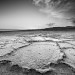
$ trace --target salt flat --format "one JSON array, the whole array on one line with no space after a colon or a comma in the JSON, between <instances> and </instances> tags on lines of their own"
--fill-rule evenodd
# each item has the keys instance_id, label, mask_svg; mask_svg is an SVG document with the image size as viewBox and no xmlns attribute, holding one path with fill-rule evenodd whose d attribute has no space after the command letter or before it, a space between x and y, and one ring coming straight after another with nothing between
<instances>
[{"instance_id":1,"label":"salt flat","mask_svg":"<svg viewBox=\"0 0 75 75\"><path fill-rule=\"evenodd\" d=\"M53 37L51 33L51 35L47 34L47 35L40 34L39 36L39 34L33 35L35 34L31 35L33 34L29 35L19 35L7 36L9 35L5 36L0 36L0 61L5 60L10 60L12 63L12 65L18 64L20 67L25 68L31 69L32 68L40 72L45 72L51 70L49 69L54 69L51 67L46 67L46 65L49 65L51 63L57 63L58 59L59 60L65 59L64 60L63 62L68 64L72 66L73 67L75 67L74 62L75 64L74 58L75 58L74 54L75 56L75 39L72 38L75 38L71 36L71 38L66 37L66 39L64 35L62 38L62 34L60 37L56 36L58 37ZM63 58L64 55L66 55L66 58Z\"/></svg>"}]
</instances>

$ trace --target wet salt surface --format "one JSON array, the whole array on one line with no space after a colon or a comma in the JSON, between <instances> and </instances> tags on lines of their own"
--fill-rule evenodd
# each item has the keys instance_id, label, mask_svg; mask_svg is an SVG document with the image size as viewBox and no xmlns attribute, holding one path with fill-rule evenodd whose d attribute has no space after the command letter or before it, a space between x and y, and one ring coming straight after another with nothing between
<instances>
[{"instance_id":1,"label":"wet salt surface","mask_svg":"<svg viewBox=\"0 0 75 75\"><path fill-rule=\"evenodd\" d=\"M71 58L74 58L75 48L74 44L75 45L74 41L75 41L73 38L66 38L68 37L64 38L65 37L61 38L46 37L44 36L5 36L3 37L4 36L0 37L0 58L1 62L3 60L8 60L12 61L13 66L14 65L18 64L20 67L24 68L26 67L36 69L38 72L40 68L40 72L42 69L42 72L46 70L47 70L47 71L51 69L53 67L51 67L48 69L47 67L44 69L43 70L44 66L51 64L49 63L57 63L55 62L59 59L62 59L62 53L60 53L63 49L63 52L67 54L66 56L68 59L66 60L65 58L66 61L71 62L73 63L73 67L74 65L74 59ZM72 52L73 54L70 53ZM73 44L72 42L73 40ZM10 52L10 56L9 54ZM37 58L37 62L36 60ZM66 75L65 73L64 75ZM70 60L71 59L73 60Z\"/></svg>"}]
</instances>

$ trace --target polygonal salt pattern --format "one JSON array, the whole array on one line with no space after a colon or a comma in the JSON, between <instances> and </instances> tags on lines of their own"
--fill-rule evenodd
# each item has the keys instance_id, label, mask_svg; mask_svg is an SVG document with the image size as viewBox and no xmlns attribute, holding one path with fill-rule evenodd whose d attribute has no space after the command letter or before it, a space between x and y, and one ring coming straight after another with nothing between
<instances>
[{"instance_id":1,"label":"polygonal salt pattern","mask_svg":"<svg viewBox=\"0 0 75 75\"><path fill-rule=\"evenodd\" d=\"M64 51L66 55L66 57L70 59L71 61L72 59L74 63L75 61L75 49L70 48L68 49L67 49Z\"/></svg>"},{"instance_id":2,"label":"polygonal salt pattern","mask_svg":"<svg viewBox=\"0 0 75 75\"><path fill-rule=\"evenodd\" d=\"M34 43L27 47L20 49L16 52L15 52L14 56L9 57L8 59L12 61L14 63L12 64L17 64L22 67L24 68L29 67L27 68L39 69L37 70L41 69L44 70L41 68L44 68L44 66L50 64L51 62L55 63L57 60L62 58L63 54L61 53L60 52L59 48L57 47L55 43L46 42L43 42L39 43Z\"/></svg>"},{"instance_id":3,"label":"polygonal salt pattern","mask_svg":"<svg viewBox=\"0 0 75 75\"><path fill-rule=\"evenodd\" d=\"M66 41L66 42L71 44L75 46L75 40L71 41Z\"/></svg>"},{"instance_id":4,"label":"polygonal salt pattern","mask_svg":"<svg viewBox=\"0 0 75 75\"><path fill-rule=\"evenodd\" d=\"M0 41L0 56L2 56L6 54L12 52L10 51L15 51L13 50L24 46L29 45L29 43L25 41L21 36L21 38L19 37L14 36L16 37L7 36L9 37L4 37L2 38L1 36Z\"/></svg>"},{"instance_id":5,"label":"polygonal salt pattern","mask_svg":"<svg viewBox=\"0 0 75 75\"><path fill-rule=\"evenodd\" d=\"M13 49L11 48L7 48L5 49L0 49L0 56L3 56L13 51Z\"/></svg>"},{"instance_id":6,"label":"polygonal salt pattern","mask_svg":"<svg viewBox=\"0 0 75 75\"><path fill-rule=\"evenodd\" d=\"M18 64L20 66L24 68L33 68L41 72L43 72L47 71L51 69L51 67L44 69L44 65L45 66L51 63L56 63L58 60L63 58L63 55L65 52L66 58L64 59L64 63L66 63L72 66L73 67L75 67L75 55L74 57L75 51L74 52L75 48L75 43L74 39L69 38L71 39L64 37L66 38L61 38L60 36L60 39L58 38L47 37L39 36L40 35L36 36L32 36L28 35L30 36L12 36L14 37L10 36L6 36L6 37L4 36L0 37L0 56L3 56L14 51L14 53L13 53L7 57L1 58L0 59L1 60L8 60L12 61L13 66L14 64ZM62 49L62 53L61 51Z\"/></svg>"},{"instance_id":7,"label":"polygonal salt pattern","mask_svg":"<svg viewBox=\"0 0 75 75\"><path fill-rule=\"evenodd\" d=\"M63 42L65 43L62 42L57 43L59 44L60 48L75 48L75 46L69 43Z\"/></svg>"}]
</instances>

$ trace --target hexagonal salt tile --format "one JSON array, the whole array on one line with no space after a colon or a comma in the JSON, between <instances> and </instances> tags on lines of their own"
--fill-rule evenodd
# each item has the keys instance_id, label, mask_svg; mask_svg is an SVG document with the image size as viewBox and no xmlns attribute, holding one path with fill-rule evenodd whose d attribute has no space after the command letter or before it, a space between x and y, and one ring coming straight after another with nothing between
<instances>
[{"instance_id":1,"label":"hexagonal salt tile","mask_svg":"<svg viewBox=\"0 0 75 75\"><path fill-rule=\"evenodd\" d=\"M66 55L66 57L70 59L75 62L75 49L74 49L71 48L67 49L64 51Z\"/></svg>"},{"instance_id":2,"label":"hexagonal salt tile","mask_svg":"<svg viewBox=\"0 0 75 75\"><path fill-rule=\"evenodd\" d=\"M74 48L75 48L75 46L68 43L64 43L66 42L62 43L64 42L59 43L58 41L58 43L61 49L62 48L71 48L69 47Z\"/></svg>"},{"instance_id":3,"label":"hexagonal salt tile","mask_svg":"<svg viewBox=\"0 0 75 75\"><path fill-rule=\"evenodd\" d=\"M14 56L9 57L8 60L11 60L13 64L17 64L22 67L25 68L33 68L39 70L39 69L43 70L45 69L41 69L45 67L43 66L50 64L51 62L55 63L58 59L62 59L63 53L60 52L59 48L55 43L51 42L36 42L38 43L34 43L30 45L27 47L20 49L16 52L15 52Z\"/></svg>"}]
</instances>

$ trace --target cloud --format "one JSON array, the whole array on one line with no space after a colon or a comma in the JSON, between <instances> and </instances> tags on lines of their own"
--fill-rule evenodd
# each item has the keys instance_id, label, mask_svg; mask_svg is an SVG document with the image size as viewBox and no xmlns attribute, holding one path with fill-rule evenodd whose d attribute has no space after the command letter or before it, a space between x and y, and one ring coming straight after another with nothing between
<instances>
[{"instance_id":1,"label":"cloud","mask_svg":"<svg viewBox=\"0 0 75 75\"><path fill-rule=\"evenodd\" d=\"M67 20L67 19L72 22L73 22L74 25L75 23L75 0L33 0L35 4L35 5L39 7L41 11L49 15L51 15L56 18L62 18Z\"/></svg>"},{"instance_id":2,"label":"cloud","mask_svg":"<svg viewBox=\"0 0 75 75\"><path fill-rule=\"evenodd\" d=\"M73 21L74 25L75 23L75 18Z\"/></svg>"},{"instance_id":3,"label":"cloud","mask_svg":"<svg viewBox=\"0 0 75 75\"><path fill-rule=\"evenodd\" d=\"M73 23L74 26L75 24L75 18L70 18L72 19L68 19Z\"/></svg>"}]
</instances>

